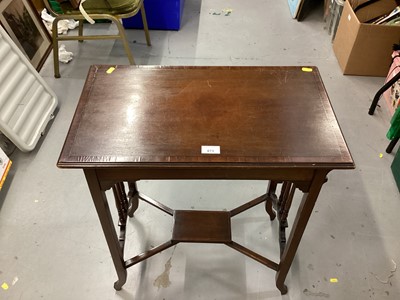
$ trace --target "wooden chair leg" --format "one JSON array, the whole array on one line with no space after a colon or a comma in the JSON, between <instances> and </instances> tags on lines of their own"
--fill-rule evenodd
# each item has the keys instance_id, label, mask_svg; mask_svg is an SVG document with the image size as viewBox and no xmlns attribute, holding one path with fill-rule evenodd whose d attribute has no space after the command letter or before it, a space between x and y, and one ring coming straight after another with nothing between
<instances>
[{"instance_id":1,"label":"wooden chair leg","mask_svg":"<svg viewBox=\"0 0 400 300\"><path fill-rule=\"evenodd\" d=\"M148 46L151 46L151 42L149 33L147 20L145 11L144 4L142 4L141 10L140 8L143 24L146 40Z\"/></svg>"}]
</instances>

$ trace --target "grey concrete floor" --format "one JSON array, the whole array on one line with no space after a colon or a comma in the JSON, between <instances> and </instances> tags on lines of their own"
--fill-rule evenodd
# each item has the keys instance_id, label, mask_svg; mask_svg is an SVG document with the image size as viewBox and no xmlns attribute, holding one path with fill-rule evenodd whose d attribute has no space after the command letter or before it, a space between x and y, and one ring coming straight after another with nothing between
<instances>
[{"instance_id":1,"label":"grey concrete floor","mask_svg":"<svg viewBox=\"0 0 400 300\"><path fill-rule=\"evenodd\" d=\"M312 11L302 23L291 19L286 1L266 0L241 1L237 0L186 0L181 31L151 31L152 47L146 47L143 31L128 30L130 45L138 64L151 65L317 65L357 166L356 170L332 172L321 193L286 281L290 292L282 297L275 287L273 271L221 245L201 245L181 244L129 269L127 282L122 291L117 292L112 288L116 275L82 172L78 170L61 170L55 167L90 64L128 64L120 42L109 41L101 42L67 43L67 50L74 51L75 57L71 64L61 66L61 79L53 79L51 56L40 73L58 95L60 104L56 118L35 150L29 154L16 151L12 154L13 165L0 196L0 284L8 282L9 290L0 289L0 299L317 299L400 299L400 271L396 268L400 261L400 196L390 169L394 155L384 153L388 142L385 135L389 125L389 117L384 108L378 108L374 116L368 116L367 111L375 92L383 84L384 78L349 76L342 75L333 52L330 37L324 27L321 7ZM142 191L174 208L199 209L229 209L265 192L267 182L259 181L232 182L190 181L145 181L138 184ZM233 237L247 246L276 260L278 256L277 223L269 221L262 209L255 208L233 220ZM172 219L142 203L135 217L129 221L126 258L168 239L171 233ZM101 24L87 30L114 32L116 26ZM164 274L170 283L167 287L157 286L157 278ZM233 9L230 16L211 14L225 8ZM300 195L296 193L294 206L298 205ZM332 283L330 278L337 278L338 282Z\"/></svg>"}]
</instances>

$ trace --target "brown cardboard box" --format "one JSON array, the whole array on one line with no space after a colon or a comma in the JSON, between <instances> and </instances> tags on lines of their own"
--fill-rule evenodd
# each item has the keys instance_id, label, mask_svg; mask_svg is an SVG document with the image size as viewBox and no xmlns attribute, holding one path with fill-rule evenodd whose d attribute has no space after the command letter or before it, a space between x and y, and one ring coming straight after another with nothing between
<instances>
[{"instance_id":1,"label":"brown cardboard box","mask_svg":"<svg viewBox=\"0 0 400 300\"><path fill-rule=\"evenodd\" d=\"M12 162L4 152L1 147L0 149L0 190L2 188L11 166Z\"/></svg>"},{"instance_id":2,"label":"brown cardboard box","mask_svg":"<svg viewBox=\"0 0 400 300\"><path fill-rule=\"evenodd\" d=\"M397 6L395 0L381 0L372 5L369 5L357 11L357 13L353 12L354 3L360 4L367 1L352 1L350 0L345 2L343 11L336 35L333 45L333 49L343 73L343 74L354 75L385 76L387 75L391 62L392 44L400 42L400 26L381 25L377 25L362 23L391 11Z\"/></svg>"}]
</instances>

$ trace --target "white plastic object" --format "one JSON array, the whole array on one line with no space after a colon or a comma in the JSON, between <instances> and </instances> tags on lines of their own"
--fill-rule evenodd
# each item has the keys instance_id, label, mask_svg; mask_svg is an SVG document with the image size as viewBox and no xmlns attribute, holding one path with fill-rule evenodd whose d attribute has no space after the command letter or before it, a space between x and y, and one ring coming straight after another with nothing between
<instances>
[{"instance_id":1,"label":"white plastic object","mask_svg":"<svg viewBox=\"0 0 400 300\"><path fill-rule=\"evenodd\" d=\"M59 61L63 63L69 63L73 58L73 53L71 52L66 51L65 45L63 44L61 44L59 48Z\"/></svg>"},{"instance_id":2,"label":"white plastic object","mask_svg":"<svg viewBox=\"0 0 400 300\"><path fill-rule=\"evenodd\" d=\"M11 39L1 25L0 28L0 131L6 136L22 151L27 152L33 150L44 131L47 124L54 116L53 114L58 104L57 96L50 88Z\"/></svg>"}]
</instances>

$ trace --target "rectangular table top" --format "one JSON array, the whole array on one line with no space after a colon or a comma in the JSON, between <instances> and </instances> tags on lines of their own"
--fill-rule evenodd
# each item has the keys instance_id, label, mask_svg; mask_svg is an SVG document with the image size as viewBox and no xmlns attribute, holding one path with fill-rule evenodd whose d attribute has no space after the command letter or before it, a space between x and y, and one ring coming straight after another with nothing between
<instances>
[{"instance_id":1,"label":"rectangular table top","mask_svg":"<svg viewBox=\"0 0 400 300\"><path fill-rule=\"evenodd\" d=\"M178 164L247 166L324 168L337 169L353 168L354 164L338 124L317 68L287 67L220 67L114 66L115 70L109 70L110 66L91 66L89 73L58 163L59 168L87 168L169 166ZM220 154L205 154L201 152L202 146L219 146Z\"/></svg>"}]
</instances>

